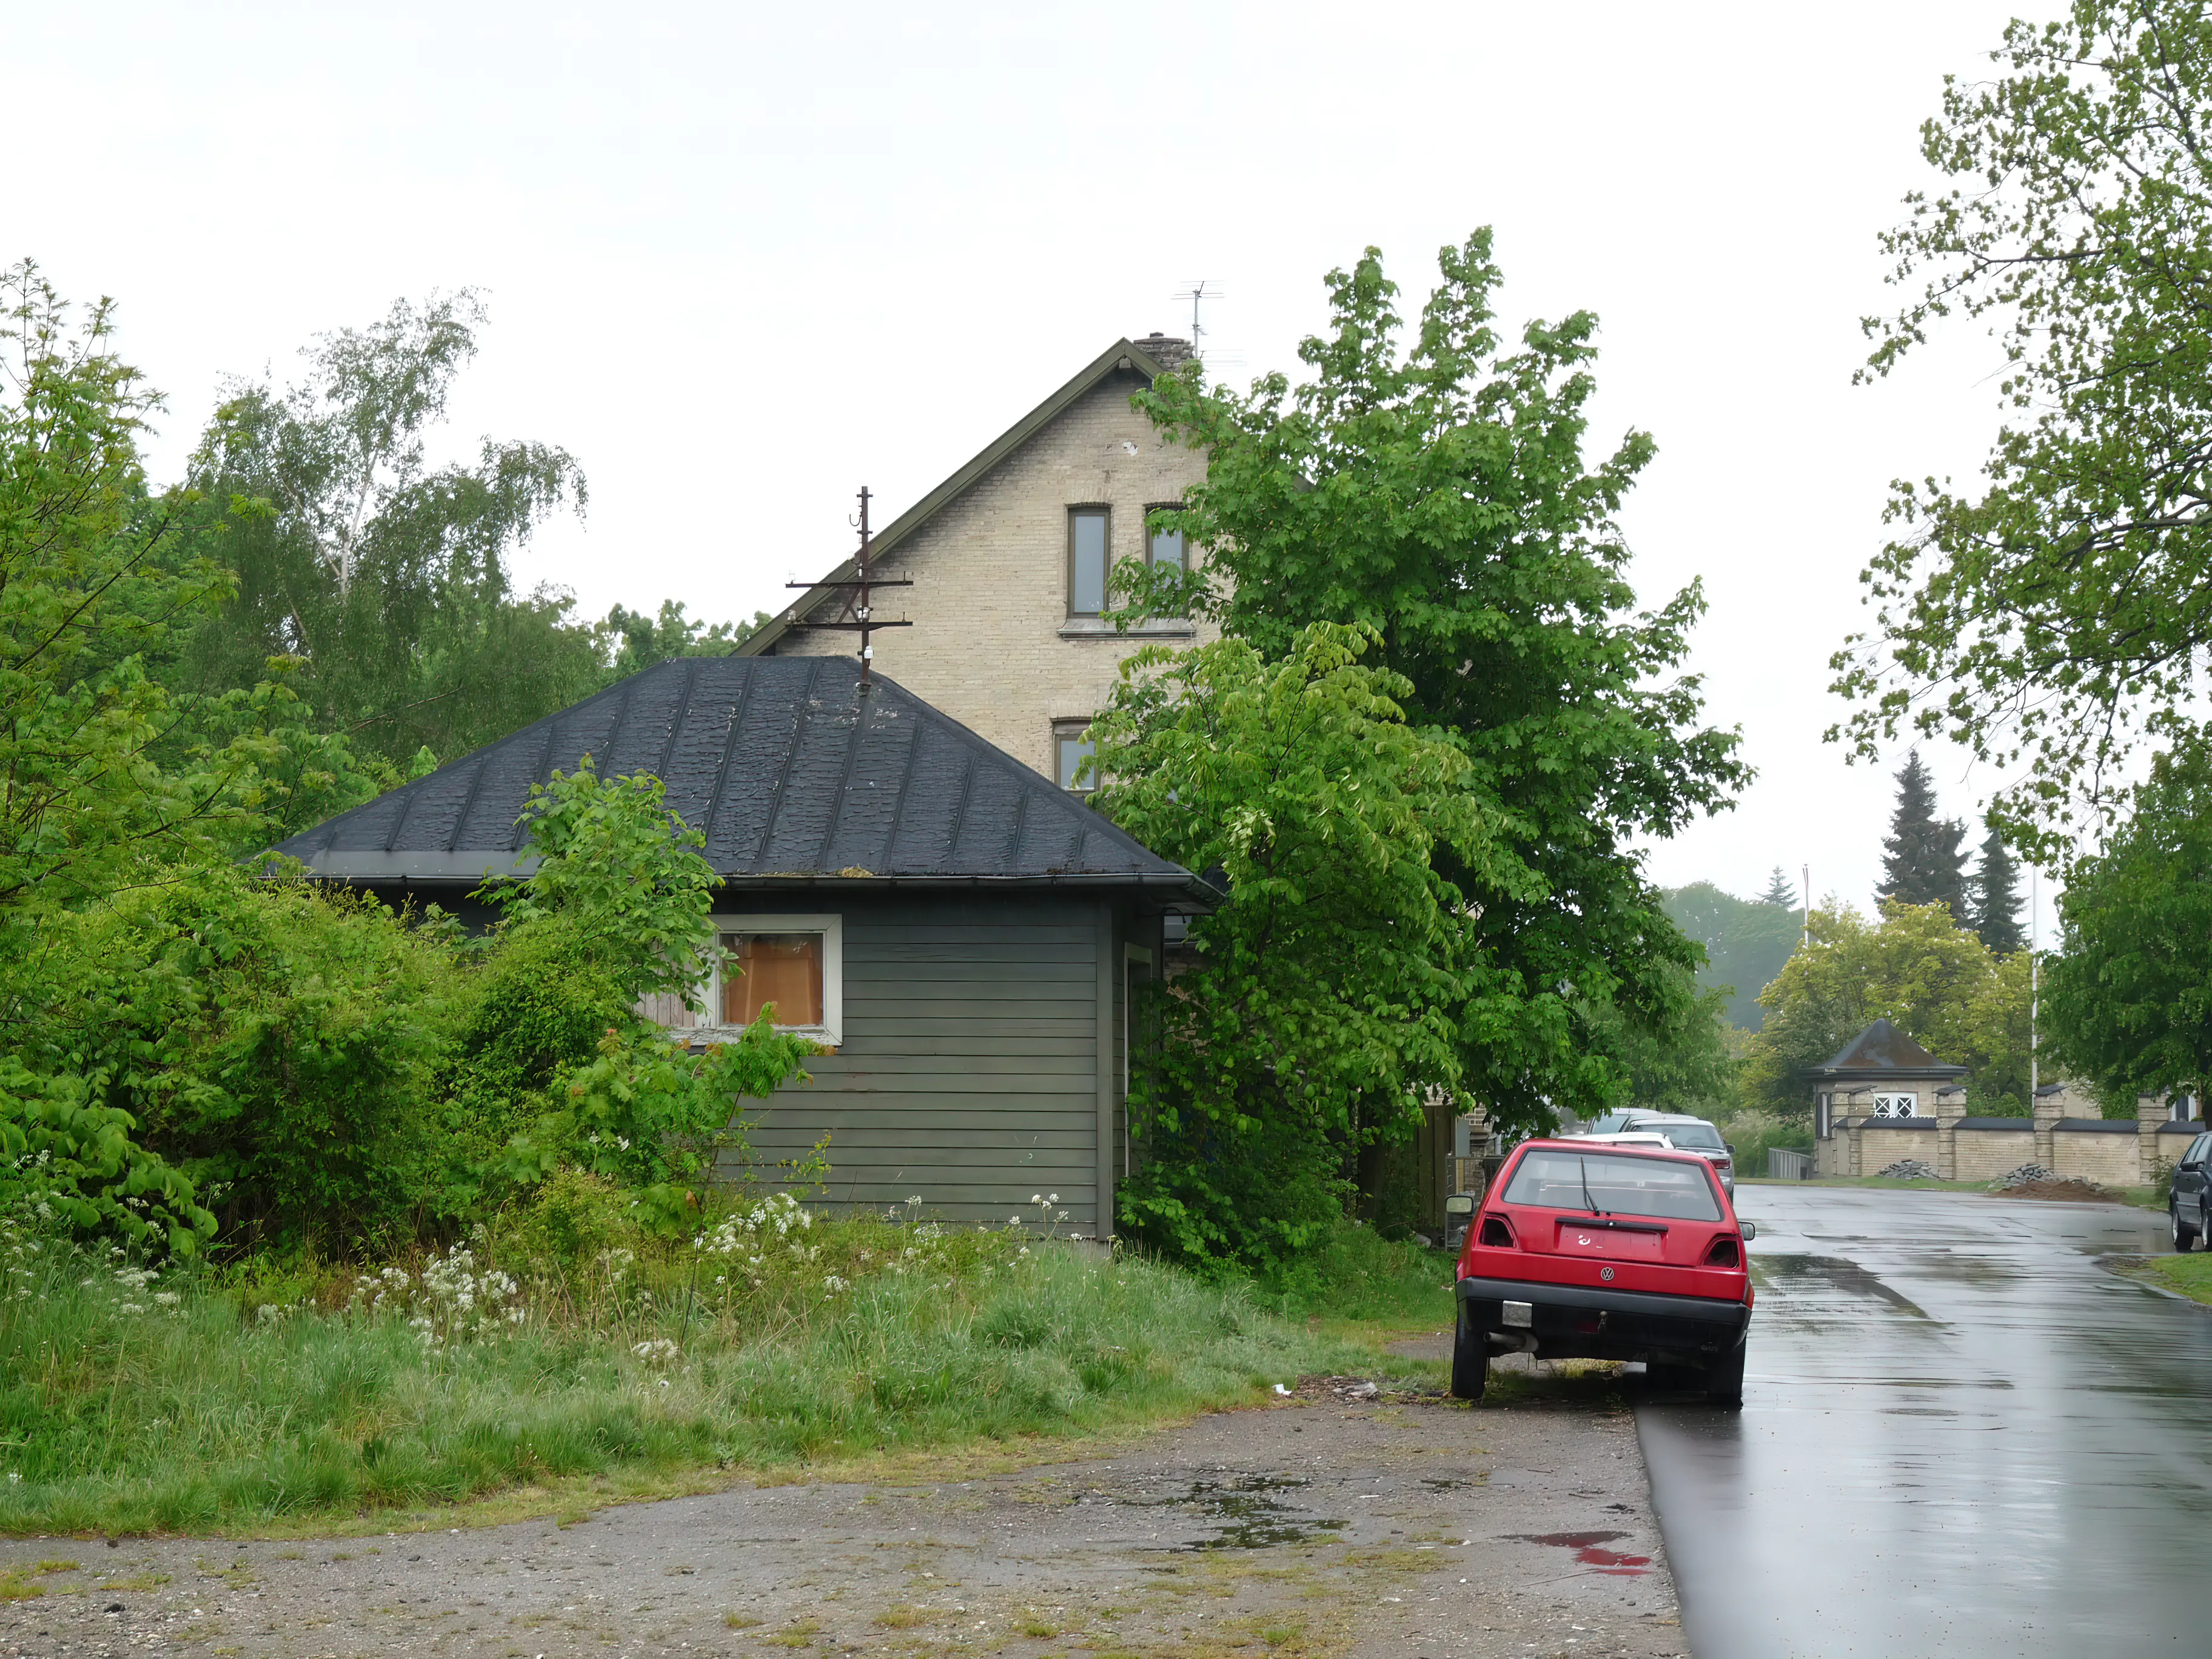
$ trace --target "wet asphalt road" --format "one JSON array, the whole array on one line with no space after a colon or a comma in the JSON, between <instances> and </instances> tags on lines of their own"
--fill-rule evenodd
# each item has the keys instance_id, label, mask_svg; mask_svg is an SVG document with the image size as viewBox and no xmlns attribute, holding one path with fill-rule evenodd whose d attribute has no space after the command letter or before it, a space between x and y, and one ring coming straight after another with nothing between
<instances>
[{"instance_id":1,"label":"wet asphalt road","mask_svg":"<svg viewBox=\"0 0 2212 1659\"><path fill-rule=\"evenodd\" d=\"M2163 1216L2112 1206L2000 1200L1971 1194L1758 1186L1742 1189L1739 1209L1760 1229L1753 1253L1759 1279L1743 1410L1738 1415L1653 1397L1638 1406L1638 1427L1691 1645L1698 1659L1953 1655L2124 1656L2207 1652L2212 1632L2212 1310L2140 1286L2100 1267L2100 1255L2167 1250Z\"/></svg>"}]
</instances>

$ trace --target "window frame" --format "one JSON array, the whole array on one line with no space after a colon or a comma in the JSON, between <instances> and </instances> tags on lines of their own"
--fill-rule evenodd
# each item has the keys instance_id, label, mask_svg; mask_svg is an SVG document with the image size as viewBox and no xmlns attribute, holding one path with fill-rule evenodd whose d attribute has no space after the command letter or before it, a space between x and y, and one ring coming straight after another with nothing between
<instances>
[{"instance_id":1,"label":"window frame","mask_svg":"<svg viewBox=\"0 0 2212 1659\"><path fill-rule=\"evenodd\" d=\"M702 989L707 1018L696 1030L733 1034L742 1029L722 1019L721 933L817 933L823 937L823 1021L817 1025L775 1025L776 1030L807 1036L833 1048L842 1046L843 1012L843 955L842 916L837 914L717 913L708 918L716 932L714 959Z\"/></svg>"},{"instance_id":2,"label":"window frame","mask_svg":"<svg viewBox=\"0 0 2212 1659\"><path fill-rule=\"evenodd\" d=\"M1154 531L1150 521L1155 513L1182 511L1184 503L1179 502L1149 504L1144 510L1145 526L1142 556L1147 568L1159 562L1154 556L1154 536L1164 533L1172 533L1180 538L1182 546L1181 568L1188 578L1191 571L1191 550L1187 532L1178 526L1171 532ZM1183 620L1183 613L1178 611L1174 620Z\"/></svg>"},{"instance_id":3,"label":"window frame","mask_svg":"<svg viewBox=\"0 0 2212 1659\"><path fill-rule=\"evenodd\" d=\"M1102 617L1109 607L1111 571L1113 563L1111 504L1102 502L1073 502L1067 504L1064 567L1066 611L1067 620L1096 620ZM1076 527L1079 519L1095 516L1102 522L1103 564L1100 574L1099 608L1092 611L1077 609Z\"/></svg>"},{"instance_id":4,"label":"window frame","mask_svg":"<svg viewBox=\"0 0 2212 1659\"><path fill-rule=\"evenodd\" d=\"M1873 1091L1870 1121L1893 1121L1911 1119L1919 1116L1917 1091ZM1889 1109L1901 1102L1905 1103L1905 1109L1894 1112Z\"/></svg>"},{"instance_id":5,"label":"window frame","mask_svg":"<svg viewBox=\"0 0 2212 1659\"><path fill-rule=\"evenodd\" d=\"M1089 782L1085 784L1062 783L1060 745L1065 741L1081 742L1096 717L1056 719L1050 723L1050 738L1052 747L1052 781L1066 793L1079 797L1087 797L1097 790L1100 781L1096 763L1096 742L1091 741L1092 769Z\"/></svg>"}]
</instances>

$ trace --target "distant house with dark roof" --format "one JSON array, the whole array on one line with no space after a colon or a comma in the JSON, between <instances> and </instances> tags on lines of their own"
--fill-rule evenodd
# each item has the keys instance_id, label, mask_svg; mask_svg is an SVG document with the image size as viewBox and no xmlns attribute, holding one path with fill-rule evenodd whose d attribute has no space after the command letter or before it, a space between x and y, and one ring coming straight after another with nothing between
<instances>
[{"instance_id":1,"label":"distant house with dark roof","mask_svg":"<svg viewBox=\"0 0 2212 1659\"><path fill-rule=\"evenodd\" d=\"M881 675L863 697L851 658L692 658L663 664L283 843L318 877L464 914L483 877L530 871L518 823L531 787L592 757L602 776L649 772L665 781L668 806L707 838L703 854L721 879L714 915L726 950L744 971L702 986L708 1012L696 1018L672 1000L648 1011L675 1031L702 1038L750 1024L764 1003L835 1049L767 1104L750 1138L758 1158L799 1158L826 1132L833 1204L884 1208L920 1194L926 1210L951 1220L1002 1220L1054 1192L1076 1234L1110 1233L1114 1184L1127 1173L1131 1143L1125 1118L1130 994L1161 964L1163 917L1203 908L1218 895L1190 872L1156 855L1060 787Z\"/></svg>"},{"instance_id":2,"label":"distant house with dark roof","mask_svg":"<svg viewBox=\"0 0 2212 1659\"><path fill-rule=\"evenodd\" d=\"M1942 1180L1986 1181L2033 1162L2061 1175L2121 1187L2152 1182L2161 1158L2170 1162L2181 1137L2203 1128L2162 1097L2142 1097L2133 1118L2107 1120L2085 1091L2064 1082L2038 1086L2030 1115L1978 1115L1967 1112L1967 1067L1941 1060L1887 1018L1876 1020L1826 1061L1799 1073L1814 1088L1814 1176L1869 1176L1905 1160L1928 1164Z\"/></svg>"},{"instance_id":3,"label":"distant house with dark roof","mask_svg":"<svg viewBox=\"0 0 2212 1659\"><path fill-rule=\"evenodd\" d=\"M915 624L875 634L876 666L1023 763L1069 787L1087 750L1082 733L1115 685L1121 660L1147 644L1188 647L1217 636L1212 624L1164 617L1121 632L1101 613L1109 608L1109 571L1124 557L1182 566L1193 556L1179 533L1150 527L1149 513L1181 505L1186 488L1203 479L1207 458L1131 407L1130 398L1190 357L1188 341L1157 334L1115 341L873 537L871 565L878 574L912 580L909 589L887 589L875 601L883 615ZM834 568L738 648L747 656L823 656L850 653L850 635L809 625L851 620L850 560Z\"/></svg>"}]
</instances>

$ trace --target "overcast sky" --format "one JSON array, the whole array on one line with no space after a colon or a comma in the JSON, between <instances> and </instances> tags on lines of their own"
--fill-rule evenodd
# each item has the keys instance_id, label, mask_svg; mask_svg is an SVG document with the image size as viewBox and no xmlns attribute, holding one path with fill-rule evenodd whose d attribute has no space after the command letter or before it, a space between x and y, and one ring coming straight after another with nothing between
<instances>
[{"instance_id":1,"label":"overcast sky","mask_svg":"<svg viewBox=\"0 0 2212 1659\"><path fill-rule=\"evenodd\" d=\"M1982 0L1872 0L1850 9L1621 4L902 5L37 5L0 0L0 52L17 158L0 197L0 257L35 256L67 293L118 298L126 350L172 398L156 464L173 477L225 374L288 374L315 331L376 319L395 299L472 283L488 293L493 325L454 404L456 437L527 436L568 447L590 476L590 519L543 533L517 574L573 588L587 613L681 597L695 616L749 616L844 554L851 493L865 481L895 514L1121 334L1188 331L1177 289L1202 276L1226 295L1205 314L1217 374L1295 368L1295 342L1322 322L1321 275L1376 243L1417 306L1439 245L1493 225L1515 319L1593 308L1603 320L1595 453L1641 426L1660 447L1625 517L1648 600L1701 577L1711 605L1695 645L1714 719L1741 728L1759 777L1735 809L1649 851L1652 878L1756 891L1776 863L1865 906L1878 878L1894 768L1850 767L1820 734L1839 714L1826 661L1859 616L1857 573L1879 540L1888 478L1975 471L1995 425L1994 349L1966 325L1890 386L1854 389L1861 314L1888 304L1876 239L1906 191L1929 183L1916 138L1948 72L1983 76L2009 9ZM1950 750L1930 753L1944 811L1968 816L1997 781Z\"/></svg>"}]
</instances>

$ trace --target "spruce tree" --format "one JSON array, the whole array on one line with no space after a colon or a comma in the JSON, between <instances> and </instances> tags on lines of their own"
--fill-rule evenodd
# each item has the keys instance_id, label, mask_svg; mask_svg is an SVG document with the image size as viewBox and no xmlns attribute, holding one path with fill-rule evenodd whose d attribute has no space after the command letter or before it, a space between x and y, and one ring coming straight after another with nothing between
<instances>
[{"instance_id":1,"label":"spruce tree","mask_svg":"<svg viewBox=\"0 0 2212 1659\"><path fill-rule=\"evenodd\" d=\"M1885 842L1885 880L1877 891L1879 900L1914 905L1944 902L1960 926L1967 923L1966 857L1962 847L1966 826L1960 821L1937 819L1931 777L1915 749L1909 753L1906 765L1896 775L1899 793L1890 833Z\"/></svg>"},{"instance_id":2,"label":"spruce tree","mask_svg":"<svg viewBox=\"0 0 2212 1659\"><path fill-rule=\"evenodd\" d=\"M1972 926L1982 943L1993 952L2003 956L2021 950L2025 943L2020 919L2021 899L2018 890L2019 868L1994 826L1990 824L1980 850L1980 865L1972 881Z\"/></svg>"},{"instance_id":3,"label":"spruce tree","mask_svg":"<svg viewBox=\"0 0 2212 1659\"><path fill-rule=\"evenodd\" d=\"M1769 883L1765 891L1759 895L1759 902L1789 909L1796 908L1797 898L1793 886L1786 878L1781 866L1772 867Z\"/></svg>"}]
</instances>

